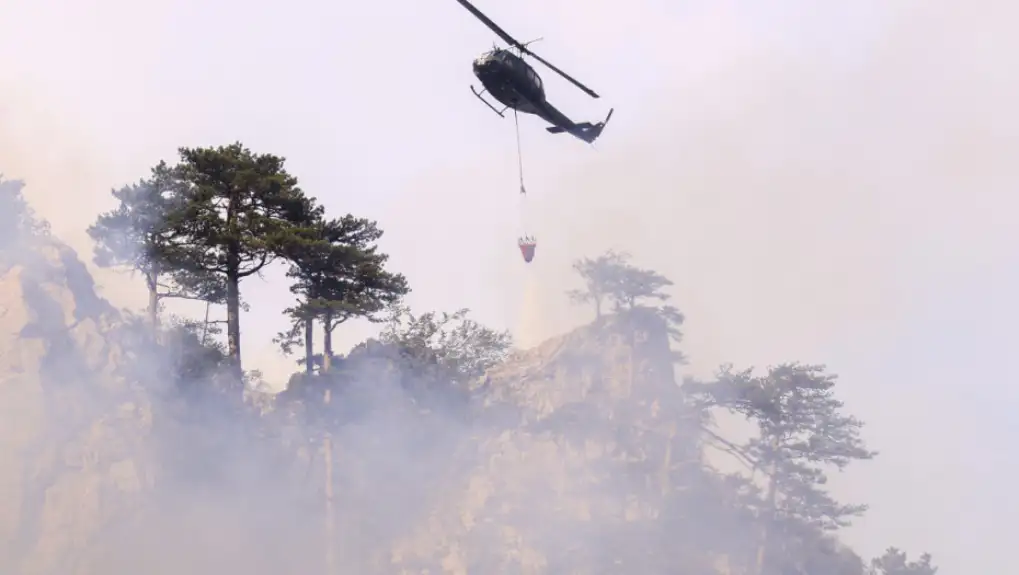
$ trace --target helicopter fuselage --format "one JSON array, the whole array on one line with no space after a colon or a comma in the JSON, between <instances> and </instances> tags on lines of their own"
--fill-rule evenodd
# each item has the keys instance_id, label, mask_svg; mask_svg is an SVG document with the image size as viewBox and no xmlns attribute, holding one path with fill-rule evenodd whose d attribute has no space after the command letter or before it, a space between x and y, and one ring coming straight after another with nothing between
<instances>
[{"instance_id":1,"label":"helicopter fuselage","mask_svg":"<svg viewBox=\"0 0 1019 575\"><path fill-rule=\"evenodd\" d=\"M473 62L473 71L489 94L500 103L519 112L541 115L546 103L543 83L540 77L531 66L515 54L506 50L496 49L480 56Z\"/></svg>"},{"instance_id":2,"label":"helicopter fuselage","mask_svg":"<svg viewBox=\"0 0 1019 575\"><path fill-rule=\"evenodd\" d=\"M479 10L469 0L457 0L463 7L505 42L514 52L496 47L475 59L473 66L474 75L481 81L484 89L479 92L471 85L471 91L475 96L500 117L504 117L505 110L512 108L517 112L536 115L552 125L545 129L552 134L568 133L590 144L598 138L612 114L612 109L603 121L597 123L585 122L575 123L547 101L542 80L532 67L522 59L526 54L593 98L599 98L598 94L527 48L528 44L535 42L522 43L515 39ZM483 96L486 91L505 108L501 111Z\"/></svg>"},{"instance_id":3,"label":"helicopter fuselage","mask_svg":"<svg viewBox=\"0 0 1019 575\"><path fill-rule=\"evenodd\" d=\"M517 112L536 115L552 125L546 129L551 133L569 133L589 143L593 142L600 134L605 124L611 116L611 110L605 120L597 124L586 122L577 124L547 101L542 80L532 67L519 56L507 50L497 48L476 58L473 64L473 71L485 89L480 93L472 88L474 95L501 117L506 109L512 108ZM505 107L501 112L481 96L486 92Z\"/></svg>"}]
</instances>

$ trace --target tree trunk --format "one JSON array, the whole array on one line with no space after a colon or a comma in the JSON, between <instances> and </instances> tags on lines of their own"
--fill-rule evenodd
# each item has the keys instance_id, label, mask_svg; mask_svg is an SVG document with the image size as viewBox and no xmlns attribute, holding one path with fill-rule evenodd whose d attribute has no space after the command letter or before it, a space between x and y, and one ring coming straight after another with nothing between
<instances>
[{"instance_id":1,"label":"tree trunk","mask_svg":"<svg viewBox=\"0 0 1019 575\"><path fill-rule=\"evenodd\" d=\"M148 306L149 324L153 331L153 335L158 338L160 326L159 309L159 301L158 284L159 270L155 263L148 271L146 279L148 294Z\"/></svg>"},{"instance_id":2,"label":"tree trunk","mask_svg":"<svg viewBox=\"0 0 1019 575\"><path fill-rule=\"evenodd\" d=\"M226 289L228 355L231 363L230 368L238 382L243 382L243 373L241 357L239 286L241 261L240 244L238 238L237 219L237 204L238 200L232 192L227 204L226 225L228 235L226 261Z\"/></svg>"},{"instance_id":3,"label":"tree trunk","mask_svg":"<svg viewBox=\"0 0 1019 575\"><path fill-rule=\"evenodd\" d=\"M777 483L776 479L777 463L773 461L770 466L768 477L768 488L765 501L765 510L766 516L765 520L761 522L761 532L755 567L755 575L763 575L768 546L770 542L770 529L774 524L776 513ZM775 448L777 442L773 439L772 444Z\"/></svg>"},{"instance_id":4,"label":"tree trunk","mask_svg":"<svg viewBox=\"0 0 1019 575\"><path fill-rule=\"evenodd\" d=\"M674 440L677 434L677 427L674 422L669 425L669 432L667 436L667 441L662 463L660 479L661 485L661 494L663 499L668 496L671 491L671 486L672 449Z\"/></svg>"},{"instance_id":5,"label":"tree trunk","mask_svg":"<svg viewBox=\"0 0 1019 575\"><path fill-rule=\"evenodd\" d=\"M304 320L305 340L305 367L307 375L312 375L314 370L313 339L313 328L314 320L310 315Z\"/></svg>"},{"instance_id":6,"label":"tree trunk","mask_svg":"<svg viewBox=\"0 0 1019 575\"><path fill-rule=\"evenodd\" d=\"M335 532L335 518L333 504L333 444L331 434L327 427L323 440L325 476L325 553L326 575L336 575L336 564L334 544L336 539ZM323 401L328 411L331 400L331 390L327 388L324 393Z\"/></svg>"},{"instance_id":7,"label":"tree trunk","mask_svg":"<svg viewBox=\"0 0 1019 575\"><path fill-rule=\"evenodd\" d=\"M323 354L323 373L328 373L331 368L332 352L332 331L334 327L332 315L331 311L327 310L323 321L324 325Z\"/></svg>"},{"instance_id":8,"label":"tree trunk","mask_svg":"<svg viewBox=\"0 0 1019 575\"><path fill-rule=\"evenodd\" d=\"M239 278L235 270L227 273L227 319L228 353L231 364L231 369L239 382L243 376L241 360L241 345L239 316L240 312L239 303ZM227 258L238 262L239 258L231 251Z\"/></svg>"}]
</instances>

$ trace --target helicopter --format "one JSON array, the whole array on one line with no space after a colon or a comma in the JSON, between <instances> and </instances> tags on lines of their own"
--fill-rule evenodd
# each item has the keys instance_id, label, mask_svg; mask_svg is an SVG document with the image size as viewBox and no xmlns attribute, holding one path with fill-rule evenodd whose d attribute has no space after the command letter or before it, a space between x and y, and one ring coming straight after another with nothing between
<instances>
[{"instance_id":1,"label":"helicopter","mask_svg":"<svg viewBox=\"0 0 1019 575\"><path fill-rule=\"evenodd\" d=\"M576 123L547 101L542 79L532 67L523 59L524 55L530 56L573 84L592 98L601 97L592 90L528 49L529 42L525 44L516 40L480 11L467 0L456 0L466 9L509 45L510 49L494 48L473 61L473 72L484 88L479 91L471 85L471 90L477 98L502 118L507 109L522 113L535 115L552 124L547 130L551 134L568 133L590 144L598 138L614 112L611 108L604 120L595 124L588 122ZM504 107L500 111L483 96L487 92Z\"/></svg>"}]
</instances>

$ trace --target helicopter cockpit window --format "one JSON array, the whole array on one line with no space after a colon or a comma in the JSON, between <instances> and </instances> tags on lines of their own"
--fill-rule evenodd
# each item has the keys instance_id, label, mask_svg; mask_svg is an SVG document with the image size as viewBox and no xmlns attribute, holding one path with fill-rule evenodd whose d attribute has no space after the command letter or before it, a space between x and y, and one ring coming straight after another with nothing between
<instances>
[{"instance_id":1,"label":"helicopter cockpit window","mask_svg":"<svg viewBox=\"0 0 1019 575\"><path fill-rule=\"evenodd\" d=\"M542 86L542 82L540 78L537 74L533 69L527 69L527 76L530 81L540 89Z\"/></svg>"}]
</instances>

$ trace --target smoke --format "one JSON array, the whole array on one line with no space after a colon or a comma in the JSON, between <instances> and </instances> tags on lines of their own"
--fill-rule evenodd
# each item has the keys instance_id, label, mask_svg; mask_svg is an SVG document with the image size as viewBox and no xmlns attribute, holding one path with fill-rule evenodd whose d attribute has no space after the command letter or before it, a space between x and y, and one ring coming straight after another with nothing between
<instances>
[{"instance_id":1,"label":"smoke","mask_svg":"<svg viewBox=\"0 0 1019 575\"><path fill-rule=\"evenodd\" d=\"M407 568L465 573L469 570L543 572L565 546L591 551L612 532L612 524L601 518L570 534L570 504L584 517L609 500L620 506L638 482L631 478L607 478L584 454L520 429L519 411L545 412L563 390L558 388L532 406L494 407L426 369L391 369L392 350L365 347L344 357L327 392L318 379L298 379L270 412L260 411L257 391L246 388L243 404L228 371L208 362L195 334L174 328L153 341L143 320L96 297L92 280L73 250L34 225L17 225L14 240L4 243L3 309L16 312L5 318L4 357L21 359L4 367L2 437L4 523L0 563L7 570L28 574L75 573L217 573L240 570L257 575L285 572L391 572L394 558ZM20 204L8 200L5 213L14 214ZM598 360L571 368L599 369ZM585 433L593 438L600 430L591 426Z\"/></svg>"},{"instance_id":2,"label":"smoke","mask_svg":"<svg viewBox=\"0 0 1019 575\"><path fill-rule=\"evenodd\" d=\"M542 316L556 330L577 320L559 307L571 259L611 248L629 249L641 262L676 280L675 299L688 318L684 347L696 372L707 373L721 362L766 365L794 358L825 362L842 374L848 406L868 423L867 437L882 454L875 462L836 480L840 493L873 506L848 539L873 554L892 538L911 548L930 547L947 570L992 569L1009 562L993 545L958 540L959 525L996 525L1007 520L1004 511L992 511L986 501L1007 496L1003 486L985 498L971 495L988 487L970 472L942 473L948 462L998 460L973 455L1002 423L985 419L1010 392L993 382L985 392L998 400L968 402L964 414L959 408L962 380L994 381L995 349L1014 338L1006 326L1015 318L1015 306L1002 296L986 300L990 286L1014 285L1016 229L1008 219L1017 209L1012 162L1019 148L1018 82L1005 71L1016 66L1016 39L1006 30L1017 8L1004 2L866 2L824 7L789 1L768 4L757 13L729 2L684 21L667 37L647 22L641 42L660 86L621 104L592 158L564 174L550 167L544 175L561 183L548 192L543 222ZM969 501L952 509L967 518L958 522L937 511L943 501ZM970 317L964 324L946 322L946 314ZM589 27L613 27L614 14ZM599 57L617 48L611 37ZM998 446L1006 451L1015 438L1002 439ZM626 61L632 69L642 65L643 59ZM928 485L921 493L909 485Z\"/></svg>"},{"instance_id":3,"label":"smoke","mask_svg":"<svg viewBox=\"0 0 1019 575\"><path fill-rule=\"evenodd\" d=\"M523 298L520 311L517 316L520 320L513 331L517 345L524 349L532 347L541 341L543 319L542 314L543 307L540 300L540 288L539 279L536 274L529 274L524 281Z\"/></svg>"},{"instance_id":4,"label":"smoke","mask_svg":"<svg viewBox=\"0 0 1019 575\"><path fill-rule=\"evenodd\" d=\"M420 278L451 278L440 307L468 305L519 329L518 339L528 343L576 324L585 312L562 304L573 258L621 248L676 281L675 300L688 317L684 349L695 371L706 372L722 361L760 365L791 359L829 362L844 375L851 406L872 425L872 441L884 455L846 490L876 503L867 532L856 536L872 552L903 533L903 545L945 554L947 570L992 570L1008 563L988 545L969 548L955 542L958 526L926 508L972 491L973 479L931 470L920 453L951 460L973 443L949 435L969 426L979 441L978 413L962 414L949 431L935 414L953 411L959 383L936 378L949 353L924 347L909 361L931 375L913 386L898 352L916 337L906 329L943 292L1009 280L1016 238L1011 215L1017 212L1010 163L1017 153L1015 42L1006 29L1016 18L1016 7L1004 2L861 2L839 6L785 0L753 11L739 3L634 4L630 9L563 2L522 2L520 13L547 12L557 36L534 48L600 90L617 110L596 151L563 152L575 143L525 134L528 186L539 255L523 272L514 244L516 223L499 218L515 202L513 162L444 170L420 181L393 205L408 215L383 219L396 245L410 246L394 256L394 266ZM19 81L4 84L0 128L0 169L29 183L26 193L63 238L87 255L81 215L96 212L96 191L137 177L106 166L114 161L74 134L72 116ZM239 463L257 457L238 439L229 466L249 481L242 490L223 477L200 488L181 483L168 490L178 494L149 517L166 523L159 554L138 544L135 568L154 556L165 562L173 541L186 540L191 551L212 540L222 562L256 551L287 548L293 563L315 554L319 510L291 505L290 494ZM363 468L363 505L350 501L352 523L369 516L395 527L400 511L386 509L382 494L407 488L419 473L441 483L401 421L381 411L375 424L336 442L369 446L374 435L387 450ZM106 295L125 306L135 292L123 282L101 281ZM605 109L564 96L562 107L597 119ZM992 525L1003 517L984 503L980 513L967 515L967 525ZM453 452L461 426L450 424L436 444ZM939 502L918 498L916 486L900 478L913 476L928 487ZM244 540L239 525L265 530ZM422 233L418 213L436 214ZM200 438L219 436L224 429L212 424ZM421 164L446 159L419 151ZM505 148L488 151L512 158L509 136ZM962 330L931 320L931 330ZM515 30L529 19L521 15L506 27ZM974 326L962 335L982 344ZM464 279L464 261L478 262ZM427 231L432 247L418 245ZM162 431L171 444L179 432ZM591 42L593 30L608 31Z\"/></svg>"}]
</instances>

